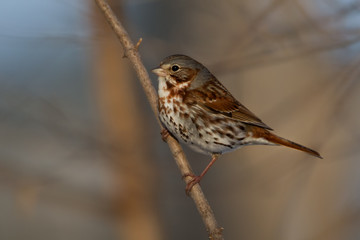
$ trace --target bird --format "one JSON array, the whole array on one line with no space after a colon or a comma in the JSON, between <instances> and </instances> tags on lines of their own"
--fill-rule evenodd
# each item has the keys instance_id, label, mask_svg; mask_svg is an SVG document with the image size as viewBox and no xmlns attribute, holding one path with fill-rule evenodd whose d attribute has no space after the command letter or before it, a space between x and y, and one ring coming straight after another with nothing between
<instances>
[{"instance_id":1,"label":"bird","mask_svg":"<svg viewBox=\"0 0 360 240\"><path fill-rule=\"evenodd\" d=\"M159 66L152 70L158 77L158 108L159 118L164 127L161 133L165 141L170 134L174 137L197 151L211 156L211 160L200 175L188 174L182 177L190 176L191 180L187 184L185 190L188 195L193 186L199 183L204 176L219 157L220 155L248 145L281 145L302 151L319 158L322 158L320 154L314 150L294 142L278 136L272 132L273 130L248 109L237 100L203 64L188 56L180 54L176 54L167 57L161 62Z\"/></svg>"}]
</instances>

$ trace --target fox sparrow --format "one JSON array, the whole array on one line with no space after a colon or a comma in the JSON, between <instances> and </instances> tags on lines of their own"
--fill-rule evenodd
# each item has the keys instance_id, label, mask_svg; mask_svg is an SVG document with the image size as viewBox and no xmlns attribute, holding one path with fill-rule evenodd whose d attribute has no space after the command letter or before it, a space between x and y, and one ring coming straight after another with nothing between
<instances>
[{"instance_id":1,"label":"fox sparrow","mask_svg":"<svg viewBox=\"0 0 360 240\"><path fill-rule=\"evenodd\" d=\"M159 115L161 121L167 130L161 133L165 139L169 133L194 149L212 156L210 163L199 176L191 175L185 175L192 177L191 181L187 184L186 189L187 195L196 183L199 183L202 178L222 153L228 152L247 145L282 145L306 152L316 157L322 158L316 151L278 136L272 133L270 128L231 95L231 94L204 65L189 57L184 55L173 55L164 59L158 68L152 70L158 77L159 82L158 91L159 99L158 103Z\"/></svg>"}]
</instances>

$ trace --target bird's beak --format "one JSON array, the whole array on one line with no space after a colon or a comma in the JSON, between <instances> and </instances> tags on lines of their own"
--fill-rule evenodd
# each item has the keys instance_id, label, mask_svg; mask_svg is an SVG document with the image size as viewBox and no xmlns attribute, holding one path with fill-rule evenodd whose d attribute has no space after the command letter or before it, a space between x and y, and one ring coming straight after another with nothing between
<instances>
[{"instance_id":1,"label":"bird's beak","mask_svg":"<svg viewBox=\"0 0 360 240\"><path fill-rule=\"evenodd\" d=\"M151 69L153 70L151 71L160 77L164 77L166 76L166 72L163 68L160 67L158 68Z\"/></svg>"}]
</instances>

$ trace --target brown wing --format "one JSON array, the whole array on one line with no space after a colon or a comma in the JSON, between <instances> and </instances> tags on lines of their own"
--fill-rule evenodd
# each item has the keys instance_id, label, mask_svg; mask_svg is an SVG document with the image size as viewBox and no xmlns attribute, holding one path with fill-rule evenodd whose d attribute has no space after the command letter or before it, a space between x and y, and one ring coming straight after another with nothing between
<instances>
[{"instance_id":1,"label":"brown wing","mask_svg":"<svg viewBox=\"0 0 360 240\"><path fill-rule=\"evenodd\" d=\"M247 124L255 125L264 128L271 130L273 130L271 128L264 123L244 106L231 96L232 97L227 97L219 98L213 101L208 101L203 103L205 107L209 108L211 110L219 113L234 119L236 119Z\"/></svg>"},{"instance_id":2,"label":"brown wing","mask_svg":"<svg viewBox=\"0 0 360 240\"><path fill-rule=\"evenodd\" d=\"M208 109L216 113L224 115L230 118L238 120L244 123L261 127L266 129L273 130L264 123L256 116L249 110L234 98L230 93L221 83L217 81L212 81L201 87L194 90L193 89L196 101L200 106Z\"/></svg>"}]
</instances>

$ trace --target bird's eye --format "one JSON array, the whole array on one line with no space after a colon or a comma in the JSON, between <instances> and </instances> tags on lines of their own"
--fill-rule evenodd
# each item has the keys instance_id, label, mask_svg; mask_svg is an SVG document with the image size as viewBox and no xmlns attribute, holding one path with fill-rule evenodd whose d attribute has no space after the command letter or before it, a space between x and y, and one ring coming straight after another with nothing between
<instances>
[{"instance_id":1,"label":"bird's eye","mask_svg":"<svg viewBox=\"0 0 360 240\"><path fill-rule=\"evenodd\" d=\"M175 72L179 70L179 66L177 65L173 65L171 68L172 71Z\"/></svg>"}]
</instances>

